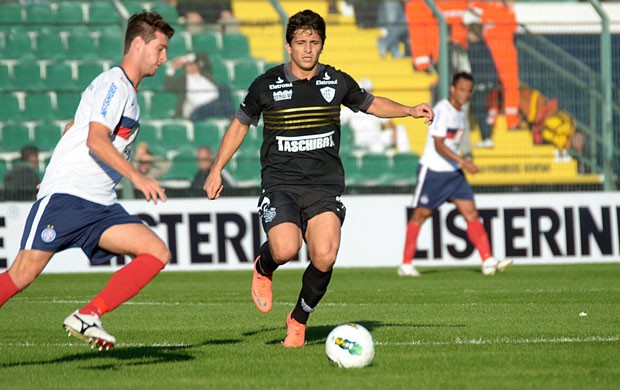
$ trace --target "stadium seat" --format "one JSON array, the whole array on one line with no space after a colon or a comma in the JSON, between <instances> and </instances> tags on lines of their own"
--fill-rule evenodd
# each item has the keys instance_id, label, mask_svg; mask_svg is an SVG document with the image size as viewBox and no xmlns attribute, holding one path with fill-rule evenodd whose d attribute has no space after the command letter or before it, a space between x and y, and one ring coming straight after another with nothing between
<instances>
[{"instance_id":1,"label":"stadium seat","mask_svg":"<svg viewBox=\"0 0 620 390\"><path fill-rule=\"evenodd\" d=\"M364 174L361 168L361 164L359 160L358 156L353 153L349 152L341 152L341 159L345 173L346 185L356 185L360 184L362 177L363 179Z\"/></svg>"},{"instance_id":2,"label":"stadium seat","mask_svg":"<svg viewBox=\"0 0 620 390\"><path fill-rule=\"evenodd\" d=\"M25 125L17 123L11 123L3 126L2 131L2 150L7 151L19 151L23 146L32 144L33 142L30 138L28 129Z\"/></svg>"},{"instance_id":3,"label":"stadium seat","mask_svg":"<svg viewBox=\"0 0 620 390\"><path fill-rule=\"evenodd\" d=\"M259 156L254 156L245 155L241 156L236 156L230 167L231 169L231 173L237 183L238 186L243 187L250 187L259 185L261 181L261 166Z\"/></svg>"},{"instance_id":4,"label":"stadium seat","mask_svg":"<svg viewBox=\"0 0 620 390\"><path fill-rule=\"evenodd\" d=\"M222 35L222 57L228 59L234 59L251 58L249 43L247 36L239 33L228 33Z\"/></svg>"},{"instance_id":5,"label":"stadium seat","mask_svg":"<svg viewBox=\"0 0 620 390\"><path fill-rule=\"evenodd\" d=\"M34 128L34 144L42 151L52 151L55 147L62 135L60 128L56 124L49 122L44 122L37 124Z\"/></svg>"},{"instance_id":6,"label":"stadium seat","mask_svg":"<svg viewBox=\"0 0 620 390\"><path fill-rule=\"evenodd\" d=\"M53 24L55 21L55 17L50 5L46 4L31 4L24 8L26 16L26 20L28 23L41 24Z\"/></svg>"},{"instance_id":7,"label":"stadium seat","mask_svg":"<svg viewBox=\"0 0 620 390\"><path fill-rule=\"evenodd\" d=\"M172 24L176 24L177 20L179 16L176 7L175 7L165 2L158 1L160 2L155 2L153 6L151 7L151 11L159 13L168 23Z\"/></svg>"},{"instance_id":8,"label":"stadium seat","mask_svg":"<svg viewBox=\"0 0 620 390\"><path fill-rule=\"evenodd\" d=\"M0 160L0 187L3 186L4 180L4 178L8 170L7 163L5 160ZM0 12L2 12L1 6L0 8Z\"/></svg>"},{"instance_id":9,"label":"stadium seat","mask_svg":"<svg viewBox=\"0 0 620 390\"><path fill-rule=\"evenodd\" d=\"M222 56L220 47L219 45L217 33L213 32L204 32L192 35L192 47L193 51L206 52L211 60L218 59Z\"/></svg>"},{"instance_id":10,"label":"stadium seat","mask_svg":"<svg viewBox=\"0 0 620 390\"><path fill-rule=\"evenodd\" d=\"M261 71L261 67L253 58L248 60L241 60L234 63L234 69L233 88L248 88L255 78L260 75Z\"/></svg>"},{"instance_id":11,"label":"stadium seat","mask_svg":"<svg viewBox=\"0 0 620 390\"><path fill-rule=\"evenodd\" d=\"M21 119L21 114L19 106L19 102L17 96L13 94L9 93L0 93L0 121L10 121L17 120Z\"/></svg>"},{"instance_id":12,"label":"stadium seat","mask_svg":"<svg viewBox=\"0 0 620 390\"><path fill-rule=\"evenodd\" d=\"M363 176L362 180L365 185L374 185L387 183L391 178L391 172L389 159L385 154L379 153L365 153L361 159L361 168L363 172Z\"/></svg>"},{"instance_id":13,"label":"stadium seat","mask_svg":"<svg viewBox=\"0 0 620 390\"><path fill-rule=\"evenodd\" d=\"M58 92L56 95L56 111L55 118L62 120L69 120L73 118L79 103L81 96L80 92L72 92L67 91L63 92Z\"/></svg>"},{"instance_id":14,"label":"stadium seat","mask_svg":"<svg viewBox=\"0 0 620 390\"><path fill-rule=\"evenodd\" d=\"M3 57L7 59L19 59L21 60L34 59L35 57L34 51L32 49L31 41L29 36L24 32L13 32L8 35L5 43L5 47L3 51Z\"/></svg>"},{"instance_id":15,"label":"stadium seat","mask_svg":"<svg viewBox=\"0 0 620 390\"><path fill-rule=\"evenodd\" d=\"M213 78L216 83L231 83L231 79L230 74L226 65L222 62L216 59L212 58L211 57L212 73ZM248 86L243 87L247 88Z\"/></svg>"},{"instance_id":16,"label":"stadium seat","mask_svg":"<svg viewBox=\"0 0 620 390\"><path fill-rule=\"evenodd\" d=\"M66 58L80 60L90 60L98 58L97 49L94 38L91 35L82 33L72 33L67 38L67 45Z\"/></svg>"},{"instance_id":17,"label":"stadium seat","mask_svg":"<svg viewBox=\"0 0 620 390\"><path fill-rule=\"evenodd\" d=\"M340 138L340 151L343 152L351 151L355 149L353 129L348 125L341 125Z\"/></svg>"},{"instance_id":18,"label":"stadium seat","mask_svg":"<svg viewBox=\"0 0 620 390\"><path fill-rule=\"evenodd\" d=\"M96 77L104 71L104 66L97 62L83 62L78 65L78 75L76 84L77 88L82 90L86 88Z\"/></svg>"},{"instance_id":19,"label":"stadium seat","mask_svg":"<svg viewBox=\"0 0 620 390\"><path fill-rule=\"evenodd\" d=\"M178 32L169 40L168 47L166 54L169 60L181 56L185 55L192 50L188 48L186 38L182 32Z\"/></svg>"},{"instance_id":20,"label":"stadium seat","mask_svg":"<svg viewBox=\"0 0 620 390\"><path fill-rule=\"evenodd\" d=\"M16 64L13 69L13 88L17 90L24 90L28 91L37 90L43 90L45 87L44 83L40 75L40 67L38 63L26 61Z\"/></svg>"},{"instance_id":21,"label":"stadium seat","mask_svg":"<svg viewBox=\"0 0 620 390\"><path fill-rule=\"evenodd\" d=\"M10 90L12 81L9 74L9 69L7 64L0 64L0 86L3 86L3 89L8 90Z\"/></svg>"},{"instance_id":22,"label":"stadium seat","mask_svg":"<svg viewBox=\"0 0 620 390\"><path fill-rule=\"evenodd\" d=\"M118 61L121 59L123 52L123 36L119 29L107 29L99 36L98 41L97 50L98 58L102 59Z\"/></svg>"},{"instance_id":23,"label":"stadium seat","mask_svg":"<svg viewBox=\"0 0 620 390\"><path fill-rule=\"evenodd\" d=\"M21 23L22 19L21 8L18 3L4 3L0 5L0 24Z\"/></svg>"},{"instance_id":24,"label":"stadium seat","mask_svg":"<svg viewBox=\"0 0 620 390\"><path fill-rule=\"evenodd\" d=\"M181 123L168 123L163 125L161 129L161 142L166 148L171 149L179 149L187 147L192 144L188 130L188 129L185 123L179 122Z\"/></svg>"},{"instance_id":25,"label":"stadium seat","mask_svg":"<svg viewBox=\"0 0 620 390\"><path fill-rule=\"evenodd\" d=\"M140 86L140 90L163 91L165 82L165 69L162 68L157 71L154 76L146 77L141 81Z\"/></svg>"},{"instance_id":26,"label":"stadium seat","mask_svg":"<svg viewBox=\"0 0 620 390\"><path fill-rule=\"evenodd\" d=\"M160 132L158 127L152 124L146 123L141 123L139 133L137 137L137 142L145 142L149 144L149 146L159 144L161 143L161 137Z\"/></svg>"},{"instance_id":27,"label":"stadium seat","mask_svg":"<svg viewBox=\"0 0 620 390\"><path fill-rule=\"evenodd\" d=\"M55 111L53 108L50 94L45 92L37 93L39 92L30 92L25 95L25 108L22 117L28 120L50 120L55 118Z\"/></svg>"},{"instance_id":28,"label":"stadium seat","mask_svg":"<svg viewBox=\"0 0 620 390\"><path fill-rule=\"evenodd\" d=\"M193 143L196 148L203 146L208 146L215 153L219 148L221 141L221 137L219 129L219 125L211 121L201 121L194 123L194 138Z\"/></svg>"},{"instance_id":29,"label":"stadium seat","mask_svg":"<svg viewBox=\"0 0 620 390\"><path fill-rule=\"evenodd\" d=\"M59 34L49 34L39 33L36 39L37 44L35 53L37 58L42 59L50 59L54 60L63 59L66 57L65 47Z\"/></svg>"},{"instance_id":30,"label":"stadium seat","mask_svg":"<svg viewBox=\"0 0 620 390\"><path fill-rule=\"evenodd\" d=\"M56 91L74 91L77 87L75 81L72 77L72 71L70 65L63 63L52 63L47 65L46 70L45 86L48 89Z\"/></svg>"},{"instance_id":31,"label":"stadium seat","mask_svg":"<svg viewBox=\"0 0 620 390\"><path fill-rule=\"evenodd\" d=\"M168 92L160 92L152 95L150 103L149 118L160 118L158 119L173 118L175 115L176 109L178 102L178 96L176 93Z\"/></svg>"},{"instance_id":32,"label":"stadium seat","mask_svg":"<svg viewBox=\"0 0 620 390\"><path fill-rule=\"evenodd\" d=\"M417 170L419 162L419 155L412 153L401 153L393 155L393 166L392 170L393 174L393 183L399 185L415 185L417 181Z\"/></svg>"},{"instance_id":33,"label":"stadium seat","mask_svg":"<svg viewBox=\"0 0 620 390\"><path fill-rule=\"evenodd\" d=\"M106 1L96 1L89 3L88 14L88 22L92 24L99 24L103 25L110 24L116 24L120 23L120 19L118 14L114 7L110 3Z\"/></svg>"},{"instance_id":34,"label":"stadium seat","mask_svg":"<svg viewBox=\"0 0 620 390\"><path fill-rule=\"evenodd\" d=\"M85 22L84 16L82 10L80 6L74 2L62 2L57 4L56 15L55 19L57 23L60 23L65 25L70 24L79 24Z\"/></svg>"},{"instance_id":35,"label":"stadium seat","mask_svg":"<svg viewBox=\"0 0 620 390\"><path fill-rule=\"evenodd\" d=\"M195 159L195 155L191 153L184 152L178 154L172 158L171 166L168 172L164 175L162 179L167 180L184 180L191 181L193 178L197 170L197 165Z\"/></svg>"}]
</instances>

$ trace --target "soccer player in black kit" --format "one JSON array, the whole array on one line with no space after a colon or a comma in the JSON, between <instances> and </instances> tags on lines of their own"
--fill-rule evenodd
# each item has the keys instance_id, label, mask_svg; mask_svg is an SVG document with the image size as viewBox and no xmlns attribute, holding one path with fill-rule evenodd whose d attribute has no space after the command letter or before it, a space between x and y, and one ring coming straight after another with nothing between
<instances>
[{"instance_id":1,"label":"soccer player in black kit","mask_svg":"<svg viewBox=\"0 0 620 390\"><path fill-rule=\"evenodd\" d=\"M325 22L321 16L310 10L304 10L289 18L286 31L286 47L291 61L269 69L253 82L224 137L204 189L210 199L219 198L223 187L221 172L243 141L250 125L256 126L262 112L264 124L261 154L262 192L258 203L259 211L268 239L261 247L255 263L251 292L255 304L260 311L269 312L272 307L272 274L279 266L294 258L306 240L311 262L303 274L301 291L295 306L286 318L287 332L283 347L304 347L307 320L327 290L340 243L341 229L346 210L340 199L344 186L344 170L339 156L340 136L339 114L341 103L355 111L362 111L384 118L401 117L426 118L427 125L432 122L434 115L429 104L405 106L383 97L376 97L361 88L349 75L330 66L318 62L326 36Z\"/></svg>"}]
</instances>

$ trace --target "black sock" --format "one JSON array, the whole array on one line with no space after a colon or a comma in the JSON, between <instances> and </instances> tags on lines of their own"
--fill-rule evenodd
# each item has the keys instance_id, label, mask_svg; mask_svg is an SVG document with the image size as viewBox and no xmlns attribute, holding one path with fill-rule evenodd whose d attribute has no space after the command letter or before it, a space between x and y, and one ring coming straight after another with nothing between
<instances>
[{"instance_id":1,"label":"black sock","mask_svg":"<svg viewBox=\"0 0 620 390\"><path fill-rule=\"evenodd\" d=\"M259 253L260 253L260 257L257 263L256 269L258 273L264 276L269 276L280 266L273 259L269 246L269 242L267 240L261 247Z\"/></svg>"},{"instance_id":2,"label":"black sock","mask_svg":"<svg viewBox=\"0 0 620 390\"><path fill-rule=\"evenodd\" d=\"M291 317L302 324L306 324L310 314L318 304L326 292L330 281L333 269L331 269L327 272L322 272L315 267L311 262L302 276L302 288L296 305L292 312Z\"/></svg>"}]
</instances>

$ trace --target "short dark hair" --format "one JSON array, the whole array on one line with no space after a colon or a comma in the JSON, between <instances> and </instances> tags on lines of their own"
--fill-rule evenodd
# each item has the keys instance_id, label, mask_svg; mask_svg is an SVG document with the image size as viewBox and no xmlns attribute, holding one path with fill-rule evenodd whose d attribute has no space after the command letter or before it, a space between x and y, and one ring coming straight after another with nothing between
<instances>
[{"instance_id":1,"label":"short dark hair","mask_svg":"<svg viewBox=\"0 0 620 390\"><path fill-rule=\"evenodd\" d=\"M473 77L470 73L466 72L459 72L453 75L451 86L452 84L452 86L456 86L456 85L460 79L463 79L471 81L473 84L474 80Z\"/></svg>"},{"instance_id":2,"label":"short dark hair","mask_svg":"<svg viewBox=\"0 0 620 390\"><path fill-rule=\"evenodd\" d=\"M164 34L170 39L174 34L174 30L163 18L159 13L144 11L143 12L137 13L131 16L128 21L125 37L124 53L127 53L134 39L139 36L147 43L156 38L154 34L158 31Z\"/></svg>"},{"instance_id":3,"label":"short dark hair","mask_svg":"<svg viewBox=\"0 0 620 390\"><path fill-rule=\"evenodd\" d=\"M38 158L39 150L36 146L32 145L26 145L21 148L20 153L20 160L23 161L28 161L30 157L36 155Z\"/></svg>"},{"instance_id":4,"label":"short dark hair","mask_svg":"<svg viewBox=\"0 0 620 390\"><path fill-rule=\"evenodd\" d=\"M286 31L286 41L290 44L294 36L295 32L301 29L306 30L313 29L321 38L324 45L326 38L326 27L325 22L321 15L318 14L311 10L304 10L293 15L289 18Z\"/></svg>"}]
</instances>

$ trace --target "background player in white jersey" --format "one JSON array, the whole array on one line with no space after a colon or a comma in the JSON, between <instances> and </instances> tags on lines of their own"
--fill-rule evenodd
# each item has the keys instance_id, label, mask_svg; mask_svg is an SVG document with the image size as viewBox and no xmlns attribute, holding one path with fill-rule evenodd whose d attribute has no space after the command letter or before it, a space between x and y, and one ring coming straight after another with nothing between
<instances>
[{"instance_id":1,"label":"background player in white jersey","mask_svg":"<svg viewBox=\"0 0 620 390\"><path fill-rule=\"evenodd\" d=\"M75 247L81 248L94 264L106 262L115 254L127 254L135 259L112 275L106 287L88 304L67 317L63 324L69 334L81 339L100 350L114 347L116 339L102 328L100 317L131 298L161 271L170 258L170 253L162 240L136 217L129 214L116 202L115 186L124 175L149 201L166 200L164 189L155 181L144 176L128 162L139 128L140 110L136 95L138 85L144 77L153 76L166 59L168 41L174 34L173 28L156 13L143 12L130 17L126 31L124 53L120 65L100 74L83 93L73 121L68 125L52 156L24 229L19 253L8 271L0 275L0 306L33 282L56 252Z\"/></svg>"},{"instance_id":2,"label":"background player in white jersey","mask_svg":"<svg viewBox=\"0 0 620 390\"><path fill-rule=\"evenodd\" d=\"M263 190L259 202L259 213L269 240L262 245L255 263L251 292L254 301L259 311L268 312L272 307L272 275L278 266L292 260L306 240L311 261L303 275L301 291L295 306L286 318L287 332L283 347L300 347L304 345L307 320L327 291L340 243L341 224L345 217L345 208L340 199L344 186L344 171L338 154L340 141L340 108L342 103L356 111L361 110L380 117L404 117L425 118L428 124L434 119L430 105L405 106L383 97L376 97L365 91L347 74L319 61L325 39L325 22L321 16L310 10L304 10L290 17L286 29L286 48L290 56L290 62L269 69L251 84L248 93L226 133L204 188L210 200L219 197L222 189L221 171L242 143L250 124L256 125L262 115L264 120L263 141L261 149L262 181Z\"/></svg>"},{"instance_id":3,"label":"background player in white jersey","mask_svg":"<svg viewBox=\"0 0 620 390\"><path fill-rule=\"evenodd\" d=\"M498 271L505 271L513 262L509 260L497 261L492 254L487 233L480 220L475 204L473 191L459 166L471 173L476 173L480 169L472 162L458 154L465 127L466 118L462 108L470 99L474 84L473 78L469 73L461 72L453 75L449 98L438 102L434 108L435 114L435 122L429 126L427 140L418 171L418 183L415 190L413 205L415 209L408 223L402 263L398 270L399 276L421 276L411 263L416 251L418 234L423 223L445 202L452 202L466 221L468 238L478 251L482 260L482 274L493 275Z\"/></svg>"}]
</instances>

